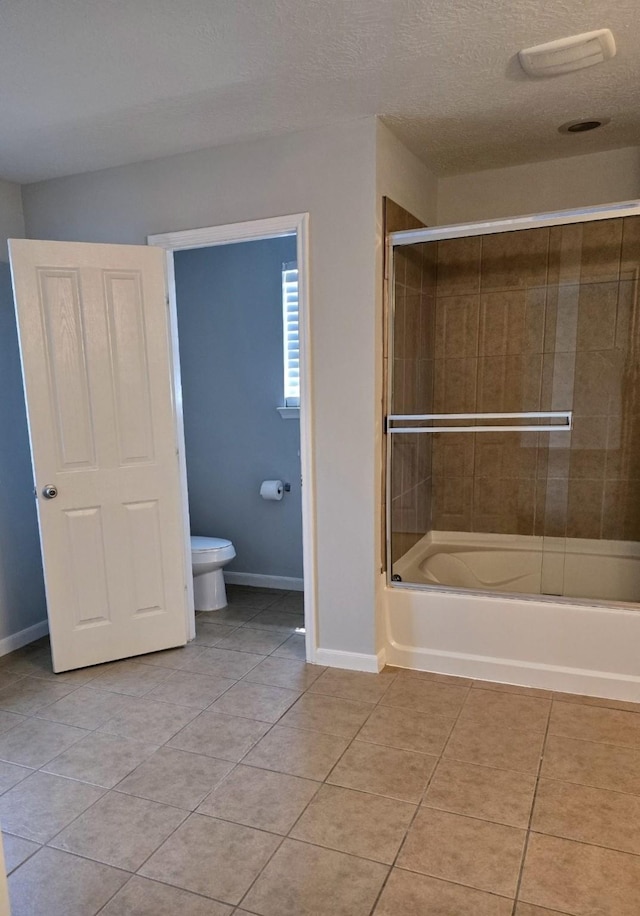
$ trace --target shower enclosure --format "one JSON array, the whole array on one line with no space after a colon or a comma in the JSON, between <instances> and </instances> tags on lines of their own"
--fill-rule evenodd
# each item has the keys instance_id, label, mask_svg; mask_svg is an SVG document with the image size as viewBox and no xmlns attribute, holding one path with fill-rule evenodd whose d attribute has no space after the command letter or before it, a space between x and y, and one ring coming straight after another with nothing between
<instances>
[{"instance_id":1,"label":"shower enclosure","mask_svg":"<svg viewBox=\"0 0 640 916\"><path fill-rule=\"evenodd\" d=\"M617 206L461 226L394 232L388 237L390 262L387 409L387 572L390 586L510 595L551 596L557 601L622 604L640 602L640 320L637 285L640 266L640 210L637 202Z\"/></svg>"}]
</instances>

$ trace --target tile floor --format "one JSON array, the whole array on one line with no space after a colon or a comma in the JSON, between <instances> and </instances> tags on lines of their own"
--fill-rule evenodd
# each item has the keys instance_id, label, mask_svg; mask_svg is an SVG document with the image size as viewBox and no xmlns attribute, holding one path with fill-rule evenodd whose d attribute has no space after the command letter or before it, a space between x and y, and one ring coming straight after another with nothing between
<instances>
[{"instance_id":1,"label":"tile floor","mask_svg":"<svg viewBox=\"0 0 640 916\"><path fill-rule=\"evenodd\" d=\"M197 638L188 647L57 676L52 674L45 640L0 659L0 822L4 829L13 916L238 916L630 916L640 913L640 705L582 698L415 672L387 670L377 676L305 665L300 595L230 587L226 610L197 616Z\"/></svg>"}]
</instances>

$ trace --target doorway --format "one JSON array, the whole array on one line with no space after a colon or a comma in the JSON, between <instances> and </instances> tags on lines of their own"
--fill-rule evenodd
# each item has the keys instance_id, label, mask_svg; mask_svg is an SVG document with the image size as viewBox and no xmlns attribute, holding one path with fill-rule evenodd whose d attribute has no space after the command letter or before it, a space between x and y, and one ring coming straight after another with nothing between
<instances>
[{"instance_id":1,"label":"doorway","mask_svg":"<svg viewBox=\"0 0 640 916\"><path fill-rule=\"evenodd\" d=\"M291 254L282 264L282 283L292 276L284 271L295 263L297 287L299 370L299 404L287 397L285 370L280 398L272 405L271 428L277 422L290 441L294 428L289 421L294 418L297 429L299 419L299 457L300 479L284 481L291 484L291 491L285 494L283 505L275 507L258 500L259 478L255 456L250 469L245 468L244 480L235 484L245 502L244 513L252 501L267 528L277 512L291 514L296 497L300 499L302 523L302 573L305 615L305 644L307 661L313 661L316 643L315 608L315 554L313 542L313 474L311 445L308 281L307 277L308 215L304 214L152 236L147 243L163 248L166 256L175 387L181 434L185 424L185 405L181 396L185 370L180 364L178 304L188 292L183 279L194 265L204 266L209 259L198 257L198 249L227 248L234 245L243 246L251 242L272 242ZM231 531L223 531L215 518L216 514L223 516L218 500L189 513L189 492L187 482L187 453L183 439L180 446L180 462L183 498L184 535L188 549L190 533L231 539ZM243 572L242 560L239 556L232 570L226 574L227 582L300 589L298 576L266 576ZM250 440L243 417L237 416L230 397L224 404L222 414L245 443ZM187 629L190 639L196 634L193 598L189 595ZM191 481L200 490L206 477L202 468L195 474L195 466ZM281 477L265 456L265 476ZM210 422L207 435L213 443L223 441ZM232 496L227 496L226 515L232 519ZM189 386L193 398L191 365L187 370ZM210 391L208 405L216 404L216 395ZM234 478L234 468L227 466L226 477ZM288 569L280 565L280 571L285 573L294 571L295 563ZM240 248L230 256L237 261ZM212 454L211 474L216 473ZM228 369L234 360L225 359ZM190 404L186 412L190 431L189 416ZM221 481L221 489L231 484ZM283 364L286 371L286 351Z\"/></svg>"}]
</instances>

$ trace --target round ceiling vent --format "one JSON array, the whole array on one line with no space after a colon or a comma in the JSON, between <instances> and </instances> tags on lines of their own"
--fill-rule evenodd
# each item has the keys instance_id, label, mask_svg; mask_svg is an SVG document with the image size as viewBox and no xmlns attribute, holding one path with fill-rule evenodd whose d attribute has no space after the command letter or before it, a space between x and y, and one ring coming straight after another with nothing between
<instances>
[{"instance_id":1,"label":"round ceiling vent","mask_svg":"<svg viewBox=\"0 0 640 916\"><path fill-rule=\"evenodd\" d=\"M571 134L591 131L609 123L610 118L590 118L571 121L563 124L557 129L561 133L569 133Z\"/></svg>"}]
</instances>

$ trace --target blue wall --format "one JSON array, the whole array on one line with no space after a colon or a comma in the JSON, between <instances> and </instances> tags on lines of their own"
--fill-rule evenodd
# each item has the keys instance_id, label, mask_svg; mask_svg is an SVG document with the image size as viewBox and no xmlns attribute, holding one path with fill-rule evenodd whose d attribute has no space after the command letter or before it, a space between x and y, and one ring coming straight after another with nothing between
<instances>
[{"instance_id":1,"label":"blue wall","mask_svg":"<svg viewBox=\"0 0 640 916\"><path fill-rule=\"evenodd\" d=\"M43 620L46 616L46 607L29 446L27 425L20 366L20 360L9 267L7 263L0 263L0 557L0 640Z\"/></svg>"},{"instance_id":2,"label":"blue wall","mask_svg":"<svg viewBox=\"0 0 640 916\"><path fill-rule=\"evenodd\" d=\"M296 259L296 239L290 237L179 252L175 256L175 266L191 533L232 539L238 555L227 569L257 574L302 577L302 538L299 443L299 421L282 419L276 409L283 404L283 359L281 265ZM258 496L262 479L282 479L291 483L291 491L279 502L266 502Z\"/></svg>"}]
</instances>

